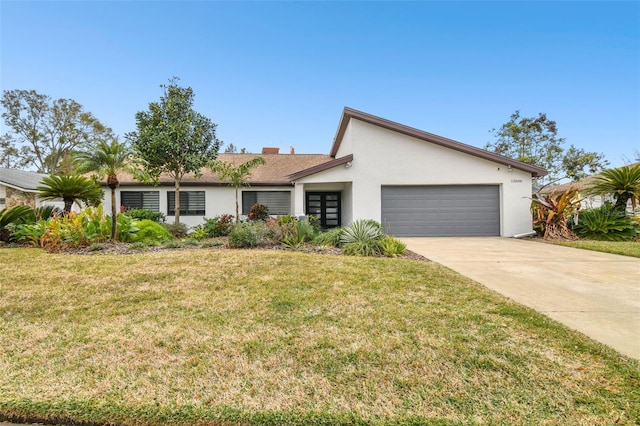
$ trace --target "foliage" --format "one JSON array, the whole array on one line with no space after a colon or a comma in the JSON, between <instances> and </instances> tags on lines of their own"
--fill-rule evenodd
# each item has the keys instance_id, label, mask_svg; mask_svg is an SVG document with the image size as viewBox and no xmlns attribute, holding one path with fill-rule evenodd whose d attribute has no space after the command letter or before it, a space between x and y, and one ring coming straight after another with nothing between
<instances>
[{"instance_id":1,"label":"foliage","mask_svg":"<svg viewBox=\"0 0 640 426\"><path fill-rule=\"evenodd\" d=\"M15 140L11 134L6 133L6 134L0 136L0 167L10 168L11 169L21 169L26 167L31 163L32 159L26 146L18 147Z\"/></svg>"},{"instance_id":2,"label":"foliage","mask_svg":"<svg viewBox=\"0 0 640 426\"><path fill-rule=\"evenodd\" d=\"M313 240L317 232L314 228L308 221L295 219L290 216L284 216L277 219L268 221L267 226L271 233L271 238L286 247L294 249L303 246L304 244Z\"/></svg>"},{"instance_id":3,"label":"foliage","mask_svg":"<svg viewBox=\"0 0 640 426\"><path fill-rule=\"evenodd\" d=\"M319 234L314 238L313 243L326 246L339 247L340 245L340 239L343 232L344 228L340 227L336 227L328 230Z\"/></svg>"},{"instance_id":4,"label":"foliage","mask_svg":"<svg viewBox=\"0 0 640 426\"><path fill-rule=\"evenodd\" d=\"M617 242L588 240L580 240L578 241L555 241L554 244L562 245L577 248L615 254L640 258L640 243L636 241Z\"/></svg>"},{"instance_id":5,"label":"foliage","mask_svg":"<svg viewBox=\"0 0 640 426\"><path fill-rule=\"evenodd\" d=\"M631 200L633 210L640 202L640 163L632 167L628 166L605 170L594 178L592 183L586 192L591 195L605 195L610 194L614 196L615 202L615 209L621 212L625 212L628 201Z\"/></svg>"},{"instance_id":6,"label":"foliage","mask_svg":"<svg viewBox=\"0 0 640 426\"><path fill-rule=\"evenodd\" d=\"M138 209L132 209L126 210L122 213L134 219L141 220L151 220L160 223L165 223L165 215L161 212L155 212L149 209L140 208Z\"/></svg>"},{"instance_id":7,"label":"foliage","mask_svg":"<svg viewBox=\"0 0 640 426\"><path fill-rule=\"evenodd\" d=\"M175 222L170 224L165 222L162 226L175 238L185 238L188 234L188 227L184 224Z\"/></svg>"},{"instance_id":8,"label":"foliage","mask_svg":"<svg viewBox=\"0 0 640 426\"><path fill-rule=\"evenodd\" d=\"M15 207L0 210L0 241L9 242L13 239L12 226L28 221L33 214L33 209L28 206L15 206Z\"/></svg>"},{"instance_id":9,"label":"foliage","mask_svg":"<svg viewBox=\"0 0 640 426\"><path fill-rule=\"evenodd\" d=\"M261 222L242 222L240 223L236 223L229 234L229 246L233 248L242 248L255 247L262 244L268 232L266 225Z\"/></svg>"},{"instance_id":10,"label":"foliage","mask_svg":"<svg viewBox=\"0 0 640 426\"><path fill-rule=\"evenodd\" d=\"M359 220L354 222L350 225L344 228L340 238L343 253L348 255L369 256L373 256L381 254L380 242L384 235L382 227L380 224L372 220Z\"/></svg>"},{"instance_id":11,"label":"foliage","mask_svg":"<svg viewBox=\"0 0 640 426\"><path fill-rule=\"evenodd\" d=\"M251 174L252 169L267 162L263 157L254 157L254 158L243 163L237 166L233 163L221 161L214 161L209 163L209 166L214 173L218 174L221 180L228 183L235 189L235 213L236 222L239 222L239 187L248 186L248 180Z\"/></svg>"},{"instance_id":12,"label":"foliage","mask_svg":"<svg viewBox=\"0 0 640 426\"><path fill-rule=\"evenodd\" d=\"M173 238L172 236L164 226L154 221L146 219L133 222L138 231L134 233L129 241L134 242L148 243L153 242L162 242Z\"/></svg>"},{"instance_id":13,"label":"foliage","mask_svg":"<svg viewBox=\"0 0 640 426\"><path fill-rule=\"evenodd\" d=\"M184 176L189 173L199 176L203 167L216 158L221 143L216 136L216 125L208 118L193 109L194 95L193 89L178 87L176 77L167 85L160 85L165 91L159 102L150 102L148 111L136 112L136 122L137 130L126 135L135 151L139 155L150 178L157 180L163 172L175 180L175 222L180 223L180 184Z\"/></svg>"},{"instance_id":14,"label":"foliage","mask_svg":"<svg viewBox=\"0 0 640 426\"><path fill-rule=\"evenodd\" d=\"M81 247L88 246L94 243L104 242L109 239L110 231L109 223L104 215L101 207L96 209L86 208L79 213L71 212L63 216L54 217L44 222L44 232L38 244L49 251L54 251L63 250L72 247Z\"/></svg>"},{"instance_id":15,"label":"foliage","mask_svg":"<svg viewBox=\"0 0 640 426\"><path fill-rule=\"evenodd\" d=\"M541 113L536 117L521 117L519 111L515 111L511 116L509 121L497 129L490 130L496 138L496 142L490 142L485 145L486 149L519 161L546 169L549 173L547 179L551 181L561 178L568 177L577 180L596 172L608 164L603 154L592 152L587 152L572 145L566 152L563 146L565 139L558 136L556 122L547 118L546 114Z\"/></svg>"},{"instance_id":16,"label":"foliage","mask_svg":"<svg viewBox=\"0 0 640 426\"><path fill-rule=\"evenodd\" d=\"M381 239L379 243L381 254L388 257L395 257L404 255L406 251L406 244L399 240L390 236L386 236Z\"/></svg>"},{"instance_id":17,"label":"foliage","mask_svg":"<svg viewBox=\"0 0 640 426\"><path fill-rule=\"evenodd\" d=\"M576 212L580 205L578 191L575 187L566 191L553 193L546 195L536 193L532 200L533 228L546 239L564 238L565 239L574 239L575 236L568 226L567 222L570 216Z\"/></svg>"},{"instance_id":18,"label":"foliage","mask_svg":"<svg viewBox=\"0 0 640 426\"><path fill-rule=\"evenodd\" d=\"M251 208L248 216L248 220L253 221L265 221L269 216L268 206L259 203L255 203Z\"/></svg>"},{"instance_id":19,"label":"foliage","mask_svg":"<svg viewBox=\"0 0 640 426\"><path fill-rule=\"evenodd\" d=\"M115 241L117 230L117 211L115 190L119 185L118 174L124 172L128 172L135 175L136 171L132 158L132 153L126 145L119 142L116 137L108 141L104 140L100 140L88 150L77 152L74 157L77 173L94 173L97 179L103 179L106 175L107 181L107 185L111 191L111 207L112 229L111 239Z\"/></svg>"},{"instance_id":20,"label":"foliage","mask_svg":"<svg viewBox=\"0 0 640 426\"><path fill-rule=\"evenodd\" d=\"M5 123L12 132L9 143L16 151L12 151L14 156L20 156L20 162L23 166L32 164L42 173L55 174L59 172L62 164L74 150L87 146L93 140L111 135L111 129L105 126L90 113L85 111L79 103L70 99L62 99L52 100L49 96L38 93L34 90L5 90L0 102L4 110L2 114ZM15 138L20 146L19 151L15 143Z\"/></svg>"},{"instance_id":21,"label":"foliage","mask_svg":"<svg viewBox=\"0 0 640 426\"><path fill-rule=\"evenodd\" d=\"M233 215L226 214L224 215L218 216L205 220L205 223L197 226L194 232L197 232L196 237L201 234L203 238L211 238L225 236L230 232L233 227Z\"/></svg>"},{"instance_id":22,"label":"foliage","mask_svg":"<svg viewBox=\"0 0 640 426\"><path fill-rule=\"evenodd\" d=\"M581 211L575 224L573 224L573 231L581 238L593 240L612 241L626 241L631 240L639 234L639 228L632 220L632 219L610 205L609 202L599 208L586 210Z\"/></svg>"},{"instance_id":23,"label":"foliage","mask_svg":"<svg viewBox=\"0 0 640 426\"><path fill-rule=\"evenodd\" d=\"M120 214L117 217L117 227L116 240L124 242L130 242L135 240L136 233L140 230L137 228L138 221L126 215ZM109 222L109 232L111 236L111 230L112 222Z\"/></svg>"},{"instance_id":24,"label":"foliage","mask_svg":"<svg viewBox=\"0 0 640 426\"><path fill-rule=\"evenodd\" d=\"M67 175L53 176L44 177L41 183L37 188L40 197L44 200L54 200L62 197L64 204L64 212L69 213L74 202L81 201L87 205L99 204L102 200L103 192L99 184L95 181L84 176L72 175Z\"/></svg>"}]
</instances>

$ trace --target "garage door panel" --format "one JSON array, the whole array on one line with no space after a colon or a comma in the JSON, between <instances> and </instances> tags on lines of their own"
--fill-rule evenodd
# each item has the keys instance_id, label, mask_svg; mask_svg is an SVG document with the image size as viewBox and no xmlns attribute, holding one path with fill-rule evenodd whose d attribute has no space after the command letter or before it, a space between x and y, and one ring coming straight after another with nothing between
<instances>
[{"instance_id":1,"label":"garage door panel","mask_svg":"<svg viewBox=\"0 0 640 426\"><path fill-rule=\"evenodd\" d=\"M398 236L472 236L499 235L500 230L499 199L499 187L495 185L453 185L449 186L382 186L382 222L387 233Z\"/></svg>"}]
</instances>

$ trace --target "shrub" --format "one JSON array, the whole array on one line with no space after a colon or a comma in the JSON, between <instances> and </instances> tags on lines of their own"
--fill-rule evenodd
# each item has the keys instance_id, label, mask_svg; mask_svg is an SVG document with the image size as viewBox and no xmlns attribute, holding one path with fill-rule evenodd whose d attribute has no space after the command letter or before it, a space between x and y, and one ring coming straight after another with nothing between
<instances>
[{"instance_id":1,"label":"shrub","mask_svg":"<svg viewBox=\"0 0 640 426\"><path fill-rule=\"evenodd\" d=\"M256 203L251 207L250 212L248 216L248 220L253 221L264 221L269 217L268 206L258 203Z\"/></svg>"},{"instance_id":2,"label":"shrub","mask_svg":"<svg viewBox=\"0 0 640 426\"><path fill-rule=\"evenodd\" d=\"M344 228L339 227L337 228L333 228L321 233L314 238L313 243L325 246L340 247L340 239L343 232Z\"/></svg>"},{"instance_id":3,"label":"shrub","mask_svg":"<svg viewBox=\"0 0 640 426\"><path fill-rule=\"evenodd\" d=\"M117 217L117 227L116 240L124 242L130 242L136 240L136 233L140 230L137 226L137 222L131 217L120 213ZM108 221L109 232L111 232L111 221Z\"/></svg>"},{"instance_id":4,"label":"shrub","mask_svg":"<svg viewBox=\"0 0 640 426\"><path fill-rule=\"evenodd\" d=\"M12 208L0 210L0 241L9 242L14 239L13 230L15 226L21 223L27 222L33 214L33 209L28 206L16 206Z\"/></svg>"},{"instance_id":5,"label":"shrub","mask_svg":"<svg viewBox=\"0 0 640 426\"><path fill-rule=\"evenodd\" d=\"M189 234L189 238L193 240L202 240L207 238L208 237L207 233L205 229L199 225Z\"/></svg>"},{"instance_id":6,"label":"shrub","mask_svg":"<svg viewBox=\"0 0 640 426\"><path fill-rule=\"evenodd\" d=\"M141 220L151 220L160 223L164 223L166 218L162 212L155 212L151 210L147 209L139 208L141 209L130 209L125 211L124 214L134 219Z\"/></svg>"},{"instance_id":7,"label":"shrub","mask_svg":"<svg viewBox=\"0 0 640 426\"><path fill-rule=\"evenodd\" d=\"M163 246L167 248L182 248L184 247L184 243L182 241L176 240L170 240L163 243Z\"/></svg>"},{"instance_id":8,"label":"shrub","mask_svg":"<svg viewBox=\"0 0 640 426\"><path fill-rule=\"evenodd\" d=\"M312 241L316 233L316 232L312 225L307 220L296 220L287 225L282 239L280 243L289 248L297 248L301 246L306 242Z\"/></svg>"},{"instance_id":9,"label":"shrub","mask_svg":"<svg viewBox=\"0 0 640 426\"><path fill-rule=\"evenodd\" d=\"M399 240L390 236L385 236L380 240L379 245L381 252L384 256L392 257L401 256L405 254L406 250L406 244Z\"/></svg>"},{"instance_id":10,"label":"shrub","mask_svg":"<svg viewBox=\"0 0 640 426\"><path fill-rule=\"evenodd\" d=\"M531 207L533 218L533 229L540 235L547 239L561 238L568 239L575 239L575 236L568 226L568 219L576 210L580 204L577 188L570 188L569 190L562 192L543 195L538 193L534 194Z\"/></svg>"},{"instance_id":11,"label":"shrub","mask_svg":"<svg viewBox=\"0 0 640 426\"><path fill-rule=\"evenodd\" d=\"M340 242L344 253L349 255L372 256L381 254L380 242L384 235L382 227L379 223L371 220L359 220L344 228L340 238Z\"/></svg>"},{"instance_id":12,"label":"shrub","mask_svg":"<svg viewBox=\"0 0 640 426\"><path fill-rule=\"evenodd\" d=\"M177 223L167 224L166 223L161 225L175 238L183 238L187 236L188 232L188 228L185 224L181 223Z\"/></svg>"},{"instance_id":13,"label":"shrub","mask_svg":"<svg viewBox=\"0 0 640 426\"><path fill-rule=\"evenodd\" d=\"M87 247L88 251L99 251L106 250L108 247L108 245L104 243L94 243L90 245Z\"/></svg>"},{"instance_id":14,"label":"shrub","mask_svg":"<svg viewBox=\"0 0 640 426\"><path fill-rule=\"evenodd\" d=\"M47 222L46 220L41 220L34 223L29 223L21 224L16 226L13 234L17 241L35 246L42 246L41 240L46 230Z\"/></svg>"},{"instance_id":15,"label":"shrub","mask_svg":"<svg viewBox=\"0 0 640 426\"><path fill-rule=\"evenodd\" d=\"M613 241L624 241L631 240L639 234L638 227L631 218L625 215L625 213L615 209L608 203L596 209L591 209L580 212L577 223L573 225L574 232L581 238L594 240Z\"/></svg>"},{"instance_id":16,"label":"shrub","mask_svg":"<svg viewBox=\"0 0 640 426\"><path fill-rule=\"evenodd\" d=\"M201 247L206 248L215 247L219 247L223 245L224 244L221 240L213 239L215 240L205 241L201 246Z\"/></svg>"},{"instance_id":17,"label":"shrub","mask_svg":"<svg viewBox=\"0 0 640 426\"><path fill-rule=\"evenodd\" d=\"M205 223L196 227L194 231L196 234L196 239L201 238L213 238L228 235L233 227L234 221L234 216L226 213L225 215L217 216L210 219L205 219ZM202 229L204 231L198 231Z\"/></svg>"},{"instance_id":18,"label":"shrub","mask_svg":"<svg viewBox=\"0 0 640 426\"><path fill-rule=\"evenodd\" d=\"M172 237L168 230L163 225L149 219L145 219L135 222L135 225L138 229L131 241L140 243L161 242L172 239Z\"/></svg>"},{"instance_id":19,"label":"shrub","mask_svg":"<svg viewBox=\"0 0 640 426\"><path fill-rule=\"evenodd\" d=\"M262 244L268 232L266 225L258 222L247 222L245 223L239 223L234 226L229 235L229 246L233 248L255 247Z\"/></svg>"}]
</instances>

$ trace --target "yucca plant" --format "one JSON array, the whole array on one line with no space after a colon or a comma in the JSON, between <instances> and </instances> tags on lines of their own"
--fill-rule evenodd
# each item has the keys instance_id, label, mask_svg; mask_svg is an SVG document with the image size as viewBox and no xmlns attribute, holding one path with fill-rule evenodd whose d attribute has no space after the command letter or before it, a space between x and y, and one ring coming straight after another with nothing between
<instances>
[{"instance_id":1,"label":"yucca plant","mask_svg":"<svg viewBox=\"0 0 640 426\"><path fill-rule=\"evenodd\" d=\"M599 208L581 211L576 222L573 227L574 232L581 238L594 240L611 241L626 241L638 236L638 226L632 220L632 219L614 208L609 204L605 204Z\"/></svg>"},{"instance_id":2,"label":"yucca plant","mask_svg":"<svg viewBox=\"0 0 640 426\"><path fill-rule=\"evenodd\" d=\"M340 238L340 242L342 246L343 253L350 255L373 256L381 254L380 242L384 235L382 227L379 223L369 220L359 220L344 228Z\"/></svg>"},{"instance_id":3,"label":"yucca plant","mask_svg":"<svg viewBox=\"0 0 640 426\"><path fill-rule=\"evenodd\" d=\"M568 226L567 222L569 218L577 209L581 205L577 188L572 188L564 192L552 193L547 195L535 194L532 200L533 227L546 239L562 238L567 239L575 239L575 235Z\"/></svg>"},{"instance_id":4,"label":"yucca plant","mask_svg":"<svg viewBox=\"0 0 640 426\"><path fill-rule=\"evenodd\" d=\"M404 255L406 251L406 244L399 240L390 236L386 236L381 239L379 244L381 252L384 256L391 257L395 257Z\"/></svg>"}]
</instances>

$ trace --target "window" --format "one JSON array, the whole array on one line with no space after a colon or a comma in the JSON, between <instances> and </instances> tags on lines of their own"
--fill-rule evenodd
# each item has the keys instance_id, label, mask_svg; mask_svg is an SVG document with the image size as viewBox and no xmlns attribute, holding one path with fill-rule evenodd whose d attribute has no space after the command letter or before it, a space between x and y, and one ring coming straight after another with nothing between
<instances>
[{"instance_id":1,"label":"window","mask_svg":"<svg viewBox=\"0 0 640 426\"><path fill-rule=\"evenodd\" d=\"M0 198L0 209L4 208L6 203L5 198Z\"/></svg>"},{"instance_id":2,"label":"window","mask_svg":"<svg viewBox=\"0 0 640 426\"><path fill-rule=\"evenodd\" d=\"M257 203L265 205L268 207L269 214L280 215L286 215L291 214L291 191L242 191L242 214L247 215L249 214L252 206Z\"/></svg>"},{"instance_id":3,"label":"window","mask_svg":"<svg viewBox=\"0 0 640 426\"><path fill-rule=\"evenodd\" d=\"M155 212L159 212L159 191L120 191L121 205L126 209L137 209L144 208Z\"/></svg>"},{"instance_id":4,"label":"window","mask_svg":"<svg viewBox=\"0 0 640 426\"><path fill-rule=\"evenodd\" d=\"M180 191L180 215L205 215L205 191ZM171 191L167 193L168 199L168 211L167 215L171 216L175 215L175 191Z\"/></svg>"}]
</instances>

